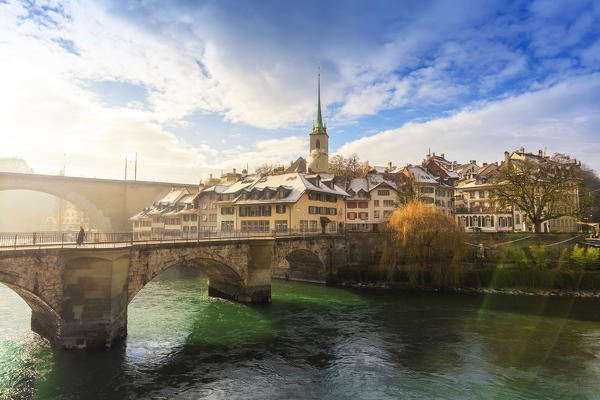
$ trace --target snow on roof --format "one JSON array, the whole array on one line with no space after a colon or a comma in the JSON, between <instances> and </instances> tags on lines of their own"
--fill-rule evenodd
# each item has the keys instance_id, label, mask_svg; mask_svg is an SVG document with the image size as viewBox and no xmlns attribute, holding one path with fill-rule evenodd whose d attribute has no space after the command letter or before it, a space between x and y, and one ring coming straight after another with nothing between
<instances>
[{"instance_id":1,"label":"snow on roof","mask_svg":"<svg viewBox=\"0 0 600 400\"><path fill-rule=\"evenodd\" d=\"M368 176L368 185L369 191L373 190L378 187L382 185L387 185L393 188L393 189L397 189L395 182L388 180L387 180L381 175L377 175L373 174Z\"/></svg>"},{"instance_id":2,"label":"snow on roof","mask_svg":"<svg viewBox=\"0 0 600 400\"><path fill-rule=\"evenodd\" d=\"M420 166L409 166L405 167L411 175L412 175L416 182L421 183L431 183L436 184L439 182L435 178Z\"/></svg>"},{"instance_id":3,"label":"snow on roof","mask_svg":"<svg viewBox=\"0 0 600 400\"><path fill-rule=\"evenodd\" d=\"M456 187L457 190L464 189L487 187L492 186L488 183L479 183L476 179L472 179L467 182L461 185Z\"/></svg>"},{"instance_id":4,"label":"snow on roof","mask_svg":"<svg viewBox=\"0 0 600 400\"><path fill-rule=\"evenodd\" d=\"M382 174L388 172L388 168L385 166L373 166L371 170L372 172L373 170L376 171L378 173Z\"/></svg>"},{"instance_id":5,"label":"snow on roof","mask_svg":"<svg viewBox=\"0 0 600 400\"><path fill-rule=\"evenodd\" d=\"M259 203L286 202L297 202L305 191L310 190L341 196L349 196L346 192L333 183L333 174L325 174L321 175L317 174L306 175L301 173L294 172L275 175L270 175L262 177L256 177L251 180L233 185L223 192L226 193L236 193L244 191L245 193L285 190L290 192L286 197L278 199L271 198L259 199L239 199L234 200L236 204ZM326 182L333 185L333 189L322 183ZM317 179L321 181L317 187L316 183ZM314 179L315 184L311 183Z\"/></svg>"},{"instance_id":6,"label":"snow on roof","mask_svg":"<svg viewBox=\"0 0 600 400\"><path fill-rule=\"evenodd\" d=\"M181 188L177 189L171 189L171 191L157 202L158 203L162 205L173 205L178 201L185 195L189 194L189 191L185 188Z\"/></svg>"}]
</instances>

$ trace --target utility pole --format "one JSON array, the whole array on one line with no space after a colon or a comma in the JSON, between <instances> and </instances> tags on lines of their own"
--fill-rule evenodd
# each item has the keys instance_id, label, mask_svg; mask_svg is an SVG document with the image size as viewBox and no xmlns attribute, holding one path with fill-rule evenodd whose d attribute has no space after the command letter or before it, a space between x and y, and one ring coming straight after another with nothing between
<instances>
[{"instance_id":1,"label":"utility pole","mask_svg":"<svg viewBox=\"0 0 600 400\"><path fill-rule=\"evenodd\" d=\"M137 151L135 154L135 160L134 177L134 181L137 181Z\"/></svg>"},{"instance_id":2,"label":"utility pole","mask_svg":"<svg viewBox=\"0 0 600 400\"><path fill-rule=\"evenodd\" d=\"M125 162L124 177L125 182L127 179L127 165L128 161L126 157L125 160Z\"/></svg>"}]
</instances>

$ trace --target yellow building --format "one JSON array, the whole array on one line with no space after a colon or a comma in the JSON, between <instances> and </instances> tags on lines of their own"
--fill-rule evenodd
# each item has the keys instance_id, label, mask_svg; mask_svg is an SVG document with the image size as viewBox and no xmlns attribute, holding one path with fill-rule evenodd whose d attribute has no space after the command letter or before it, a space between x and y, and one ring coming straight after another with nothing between
<instances>
[{"instance_id":1,"label":"yellow building","mask_svg":"<svg viewBox=\"0 0 600 400\"><path fill-rule=\"evenodd\" d=\"M233 185L219 195L221 200L217 203L219 208L219 214L222 223L230 223L235 226L235 230L242 233L251 232L338 232L344 225L344 198L348 194L343 190L335 185L332 176L311 175L299 173L288 173L284 174L261 177L249 177Z\"/></svg>"}]
</instances>

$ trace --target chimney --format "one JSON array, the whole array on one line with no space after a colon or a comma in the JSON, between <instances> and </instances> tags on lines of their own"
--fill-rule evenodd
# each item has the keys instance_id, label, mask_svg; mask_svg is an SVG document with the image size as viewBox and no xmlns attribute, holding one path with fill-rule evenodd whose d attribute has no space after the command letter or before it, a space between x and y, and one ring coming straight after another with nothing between
<instances>
[{"instance_id":1,"label":"chimney","mask_svg":"<svg viewBox=\"0 0 600 400\"><path fill-rule=\"evenodd\" d=\"M441 153L441 158L445 159L445 153Z\"/></svg>"},{"instance_id":2,"label":"chimney","mask_svg":"<svg viewBox=\"0 0 600 400\"><path fill-rule=\"evenodd\" d=\"M388 171L391 171L392 169L392 162L390 161L388 161L387 167Z\"/></svg>"},{"instance_id":3,"label":"chimney","mask_svg":"<svg viewBox=\"0 0 600 400\"><path fill-rule=\"evenodd\" d=\"M525 151L524 147L521 147L520 149L520 153L524 153Z\"/></svg>"},{"instance_id":4,"label":"chimney","mask_svg":"<svg viewBox=\"0 0 600 400\"><path fill-rule=\"evenodd\" d=\"M433 152L433 157L435 157L435 152Z\"/></svg>"},{"instance_id":5,"label":"chimney","mask_svg":"<svg viewBox=\"0 0 600 400\"><path fill-rule=\"evenodd\" d=\"M209 179L212 180L213 178L213 174L211 174L213 173L209 174Z\"/></svg>"},{"instance_id":6,"label":"chimney","mask_svg":"<svg viewBox=\"0 0 600 400\"><path fill-rule=\"evenodd\" d=\"M233 174L236 174L236 168L233 168Z\"/></svg>"},{"instance_id":7,"label":"chimney","mask_svg":"<svg viewBox=\"0 0 600 400\"><path fill-rule=\"evenodd\" d=\"M504 158L505 164L508 164L509 163L510 155L508 151L505 151L504 154Z\"/></svg>"},{"instance_id":8,"label":"chimney","mask_svg":"<svg viewBox=\"0 0 600 400\"><path fill-rule=\"evenodd\" d=\"M540 150L538 150L538 155L539 157L543 157L543 152L540 148Z\"/></svg>"}]
</instances>

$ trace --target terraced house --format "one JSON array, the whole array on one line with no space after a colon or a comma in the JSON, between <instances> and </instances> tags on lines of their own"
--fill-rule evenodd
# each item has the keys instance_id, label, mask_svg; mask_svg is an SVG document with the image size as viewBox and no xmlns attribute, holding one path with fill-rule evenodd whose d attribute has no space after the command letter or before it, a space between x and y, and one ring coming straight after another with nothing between
<instances>
[{"instance_id":1,"label":"terraced house","mask_svg":"<svg viewBox=\"0 0 600 400\"><path fill-rule=\"evenodd\" d=\"M334 183L333 176L328 175L293 173L286 173L278 175L247 177L229 187L219 195L220 201L217 202L221 225L221 231L235 230L243 233L258 232L287 232L291 231L304 232L338 232L344 225L344 198L348 194Z\"/></svg>"},{"instance_id":2,"label":"terraced house","mask_svg":"<svg viewBox=\"0 0 600 400\"><path fill-rule=\"evenodd\" d=\"M381 224L389 220L395 208L399 205L400 201L397 185L393 180L388 180L378 172L367 174L366 178L356 178L351 180L348 185L347 192L349 196L345 199L346 209L346 228L351 231L378 231Z\"/></svg>"}]
</instances>

